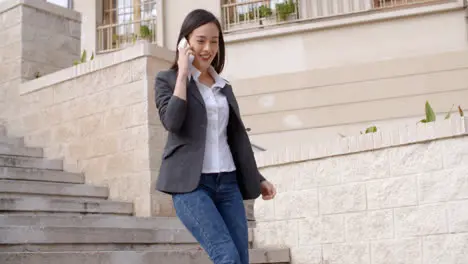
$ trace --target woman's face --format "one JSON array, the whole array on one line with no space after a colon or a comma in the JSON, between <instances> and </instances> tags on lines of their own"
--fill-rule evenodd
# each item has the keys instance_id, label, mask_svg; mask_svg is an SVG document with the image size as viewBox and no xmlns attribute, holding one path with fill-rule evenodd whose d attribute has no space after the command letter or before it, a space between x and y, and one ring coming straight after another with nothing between
<instances>
[{"instance_id":1,"label":"woman's face","mask_svg":"<svg viewBox=\"0 0 468 264\"><path fill-rule=\"evenodd\" d=\"M208 23L204 25L199 27L192 32L189 37L189 43L193 50L195 58L193 64L199 71L203 72L209 68L219 49L219 31L217 27L214 23Z\"/></svg>"}]
</instances>

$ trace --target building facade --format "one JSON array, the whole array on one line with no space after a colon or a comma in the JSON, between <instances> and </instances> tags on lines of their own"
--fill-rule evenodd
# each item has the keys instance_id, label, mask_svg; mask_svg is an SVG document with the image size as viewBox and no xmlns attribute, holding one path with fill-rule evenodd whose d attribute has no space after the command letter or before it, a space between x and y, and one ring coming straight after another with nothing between
<instances>
[{"instance_id":1,"label":"building facade","mask_svg":"<svg viewBox=\"0 0 468 264\"><path fill-rule=\"evenodd\" d=\"M205 8L214 13L222 23L227 45L227 62L223 75L234 83L247 125L252 129L250 133L253 140L261 149L269 149L278 145L277 138L282 137L281 146L303 142L359 133L365 127L376 124L382 127L399 123L412 124L420 120L425 100L431 100L439 111L447 111L459 99L453 94L436 97L426 84L409 80L397 85L385 82L385 78L397 78L396 70L405 67L424 67L424 62L443 63L437 56L453 58L457 52L463 53L468 47L466 0L460 0L225 0L98 0L53 0L82 13L81 45L89 54L93 51L99 55L129 47L141 41L148 41L170 50L174 50L180 26L187 13L196 8ZM401 113L395 114L394 105L409 102L416 104L414 109L405 103ZM372 115L367 114L366 105L377 106ZM363 89L373 77L380 81ZM356 90L339 90L349 86ZM410 94L417 90L420 98ZM347 113L339 118L333 115ZM361 82L353 86L353 82Z\"/></svg>"}]
</instances>

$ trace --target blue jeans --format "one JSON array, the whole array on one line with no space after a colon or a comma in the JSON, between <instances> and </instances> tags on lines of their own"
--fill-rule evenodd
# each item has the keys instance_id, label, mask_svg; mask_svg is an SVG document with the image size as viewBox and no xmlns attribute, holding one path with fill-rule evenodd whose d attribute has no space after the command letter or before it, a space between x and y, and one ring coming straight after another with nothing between
<instances>
[{"instance_id":1,"label":"blue jeans","mask_svg":"<svg viewBox=\"0 0 468 264\"><path fill-rule=\"evenodd\" d=\"M248 228L245 210L242 196L238 187L235 172L229 172L227 173L202 174L199 186L196 190L190 193L178 194L173 195L173 200L177 215L181 221L197 240L204 249L215 264L249 264Z\"/></svg>"}]
</instances>

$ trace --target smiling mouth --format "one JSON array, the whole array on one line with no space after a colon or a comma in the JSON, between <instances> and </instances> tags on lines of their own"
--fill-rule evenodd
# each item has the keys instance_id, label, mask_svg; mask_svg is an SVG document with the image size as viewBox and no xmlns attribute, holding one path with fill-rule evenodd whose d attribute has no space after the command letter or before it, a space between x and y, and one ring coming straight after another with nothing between
<instances>
[{"instance_id":1,"label":"smiling mouth","mask_svg":"<svg viewBox=\"0 0 468 264\"><path fill-rule=\"evenodd\" d=\"M207 61L212 57L210 55L206 56L200 56L200 57L203 61Z\"/></svg>"}]
</instances>

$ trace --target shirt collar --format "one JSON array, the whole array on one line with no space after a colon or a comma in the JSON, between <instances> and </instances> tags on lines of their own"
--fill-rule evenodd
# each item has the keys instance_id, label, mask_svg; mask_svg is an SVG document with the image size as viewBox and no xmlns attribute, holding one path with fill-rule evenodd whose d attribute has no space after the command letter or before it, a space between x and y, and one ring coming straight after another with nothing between
<instances>
[{"instance_id":1,"label":"shirt collar","mask_svg":"<svg viewBox=\"0 0 468 264\"><path fill-rule=\"evenodd\" d=\"M212 66L211 65L208 69L208 73L212 76L215 82L215 83L213 86L221 88L224 88L228 83L227 81L220 76ZM192 66L190 72L191 70L191 74L189 75L189 79L190 81L193 77L196 82L197 82L201 73L199 70Z\"/></svg>"}]
</instances>

